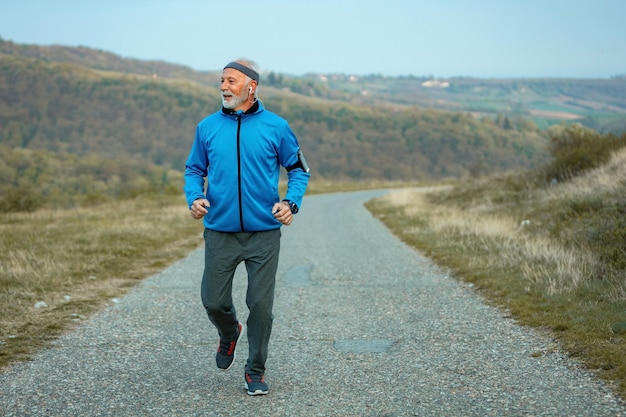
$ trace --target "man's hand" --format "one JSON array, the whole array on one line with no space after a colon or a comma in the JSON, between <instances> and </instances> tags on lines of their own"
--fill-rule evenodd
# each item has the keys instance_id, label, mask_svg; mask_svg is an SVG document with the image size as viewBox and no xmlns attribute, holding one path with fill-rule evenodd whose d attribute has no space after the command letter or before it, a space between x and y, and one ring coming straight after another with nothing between
<instances>
[{"instance_id":1,"label":"man's hand","mask_svg":"<svg viewBox=\"0 0 626 417\"><path fill-rule=\"evenodd\" d=\"M293 215L289 206L286 202L280 202L275 204L274 205L272 211L274 217L284 225L288 226L292 223L293 219Z\"/></svg>"},{"instance_id":2,"label":"man's hand","mask_svg":"<svg viewBox=\"0 0 626 417\"><path fill-rule=\"evenodd\" d=\"M196 199L192 204L190 209L190 213L193 218L197 220L202 218L208 213L208 209L210 205L209 201L201 198L202 199Z\"/></svg>"}]
</instances>

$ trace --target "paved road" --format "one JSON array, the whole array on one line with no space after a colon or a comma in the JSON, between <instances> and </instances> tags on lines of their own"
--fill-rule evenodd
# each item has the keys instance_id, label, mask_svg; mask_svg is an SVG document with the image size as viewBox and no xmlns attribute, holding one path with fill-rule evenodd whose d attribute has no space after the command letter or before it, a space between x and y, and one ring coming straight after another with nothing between
<instances>
[{"instance_id":1,"label":"paved road","mask_svg":"<svg viewBox=\"0 0 626 417\"><path fill-rule=\"evenodd\" d=\"M362 207L362 203L382 192L362 192L307 197L295 224L284 229L276 298L275 323L267 374L271 394L264 397L248 397L243 390L243 369L248 345L244 336L234 368L227 372L216 370L213 356L218 341L201 307L198 290L203 260L201 249L163 271L65 336L30 362L16 365L0 375L0 415L9 416L429 416L626 416L626 408L599 382L557 353L551 353L549 341L503 317L496 309L486 306L477 296L395 238ZM244 269L238 269L235 282L236 302L242 319L247 318L243 296L246 286Z\"/></svg>"}]
</instances>

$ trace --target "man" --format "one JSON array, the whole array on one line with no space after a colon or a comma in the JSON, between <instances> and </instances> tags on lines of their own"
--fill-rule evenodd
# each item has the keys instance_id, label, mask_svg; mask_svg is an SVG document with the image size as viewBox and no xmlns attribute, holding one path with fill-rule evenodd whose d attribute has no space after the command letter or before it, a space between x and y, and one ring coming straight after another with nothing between
<instances>
[{"instance_id":1,"label":"man","mask_svg":"<svg viewBox=\"0 0 626 417\"><path fill-rule=\"evenodd\" d=\"M224 66L221 81L222 110L207 117L198 124L193 144L186 165L184 190L191 215L194 219L204 219L205 267L201 287L202 301L210 320L217 329L220 341L216 357L217 368L228 370L234 362L236 345L243 332L243 326L238 320L232 298L232 284L235 268L244 261L248 275L246 302L249 312L247 323L249 354L245 367L245 387L249 395L266 395L269 389L264 377L273 317L272 311L282 225L290 225L301 205L310 175L296 137L284 119L267 110L257 96L259 73L255 62L239 59ZM285 197L281 200L277 191L281 165L287 170L288 185Z\"/></svg>"}]
</instances>

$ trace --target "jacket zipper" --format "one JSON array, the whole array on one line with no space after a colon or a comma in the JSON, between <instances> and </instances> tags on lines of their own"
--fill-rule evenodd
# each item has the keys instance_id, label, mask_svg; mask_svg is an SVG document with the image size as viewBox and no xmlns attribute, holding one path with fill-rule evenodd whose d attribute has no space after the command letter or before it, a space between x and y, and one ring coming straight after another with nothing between
<instances>
[{"instance_id":1,"label":"jacket zipper","mask_svg":"<svg viewBox=\"0 0 626 417\"><path fill-rule=\"evenodd\" d=\"M241 121L241 115L239 114L237 118L238 122L237 133L237 156L238 178L238 190L239 208L239 212L240 226L242 233L244 230L242 198L242 187L241 164L241 143L240 139Z\"/></svg>"}]
</instances>

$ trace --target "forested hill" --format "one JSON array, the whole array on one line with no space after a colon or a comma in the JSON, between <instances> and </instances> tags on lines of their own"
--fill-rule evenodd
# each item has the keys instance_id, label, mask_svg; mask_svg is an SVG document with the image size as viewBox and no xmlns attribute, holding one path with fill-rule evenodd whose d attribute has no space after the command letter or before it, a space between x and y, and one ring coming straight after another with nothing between
<instances>
[{"instance_id":1,"label":"forested hill","mask_svg":"<svg viewBox=\"0 0 626 417\"><path fill-rule=\"evenodd\" d=\"M527 78L509 79L481 79L465 77L438 79L432 76L409 76L389 77L379 74L362 75L338 74L309 74L298 77L273 73L262 73L264 95L272 94L276 90L288 90L301 95L361 104L381 106L414 106L474 114L478 117L519 119L523 118L531 121L541 129L557 124L575 122L599 131L617 133L626 132L626 74L618 74L608 79ZM0 39L0 52L9 55L34 58L48 62L59 62L72 63L94 69L166 78L177 78L195 81L205 85L215 87L221 75L219 68L209 71L195 71L188 67L162 61L147 61L122 57L108 52L82 47L24 45Z\"/></svg>"},{"instance_id":2,"label":"forested hill","mask_svg":"<svg viewBox=\"0 0 626 417\"><path fill-rule=\"evenodd\" d=\"M40 58L3 54L0 58L0 143L13 147L59 151L110 158L135 158L182 170L197 121L219 108L218 90L185 78L165 78L126 72L116 72L97 70L73 63L50 62ZM532 124L507 120L499 124L465 115L408 107L402 110L309 98L289 93L275 91L264 100L265 105L288 119L299 138L317 177L364 179L418 179L465 175L470 172L504 170L533 164L544 140Z\"/></svg>"},{"instance_id":3,"label":"forested hill","mask_svg":"<svg viewBox=\"0 0 626 417\"><path fill-rule=\"evenodd\" d=\"M58 45L44 46L28 44L19 44L0 38L0 54L33 58L47 62L55 62L70 63L98 70L111 71L115 72L151 76L156 74L160 77L179 78L196 81L208 85L217 85L222 72L205 72L195 71L188 67L163 61L151 61L127 58L108 52L85 47L71 47Z\"/></svg>"}]
</instances>

